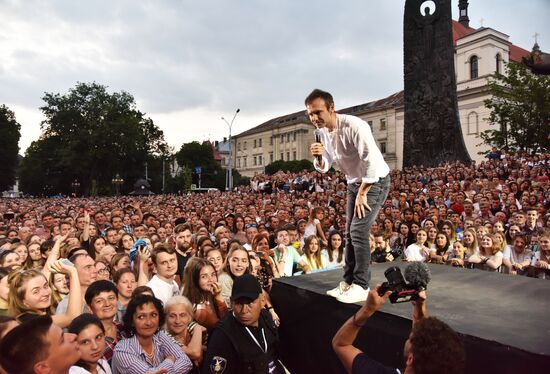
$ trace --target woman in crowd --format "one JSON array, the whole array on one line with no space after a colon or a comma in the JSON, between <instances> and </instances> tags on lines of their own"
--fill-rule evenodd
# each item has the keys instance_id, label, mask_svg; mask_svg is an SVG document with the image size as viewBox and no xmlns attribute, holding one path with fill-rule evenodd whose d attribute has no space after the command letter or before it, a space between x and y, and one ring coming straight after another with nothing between
<instances>
[{"instance_id":1,"label":"woman in crowd","mask_svg":"<svg viewBox=\"0 0 550 374\"><path fill-rule=\"evenodd\" d=\"M447 253L447 258L446 260L447 264L456 267L464 267L464 263L465 247L461 241L456 241L449 249Z\"/></svg>"},{"instance_id":2,"label":"woman in crowd","mask_svg":"<svg viewBox=\"0 0 550 374\"><path fill-rule=\"evenodd\" d=\"M465 249L464 260L466 262L468 261L469 257L478 251L478 244L477 239L476 232L474 228L469 228L464 231L463 236L463 244Z\"/></svg>"},{"instance_id":3,"label":"woman in crowd","mask_svg":"<svg viewBox=\"0 0 550 374\"><path fill-rule=\"evenodd\" d=\"M485 234L482 238L479 246L479 250L471 256L468 261L483 269L491 271L498 271L502 263L503 256L502 249L494 239L493 235Z\"/></svg>"},{"instance_id":4,"label":"woman in crowd","mask_svg":"<svg viewBox=\"0 0 550 374\"><path fill-rule=\"evenodd\" d=\"M326 265L321 255L320 244L320 240L316 235L312 235L306 238L304 246L304 254L300 258L299 264L302 268L304 273L310 273L317 270L325 269Z\"/></svg>"},{"instance_id":5,"label":"woman in crowd","mask_svg":"<svg viewBox=\"0 0 550 374\"><path fill-rule=\"evenodd\" d=\"M19 256L16 252L9 250L5 250L2 252L0 252L0 267L5 267L15 269L15 268L19 268L21 264Z\"/></svg>"},{"instance_id":6,"label":"woman in crowd","mask_svg":"<svg viewBox=\"0 0 550 374\"><path fill-rule=\"evenodd\" d=\"M232 246L225 260L224 270L218 277L218 281L221 286L221 294L228 308L231 308L231 292L234 279L250 271L250 265L248 251L238 244L237 246Z\"/></svg>"},{"instance_id":7,"label":"woman in crowd","mask_svg":"<svg viewBox=\"0 0 550 374\"><path fill-rule=\"evenodd\" d=\"M41 269L44 265L45 260L42 257L40 250L40 244L36 243L32 243L28 245L28 249L29 255L27 258L25 266L26 269Z\"/></svg>"},{"instance_id":8,"label":"woman in crowd","mask_svg":"<svg viewBox=\"0 0 550 374\"><path fill-rule=\"evenodd\" d=\"M68 327L68 332L76 335L81 357L79 361L69 370L69 374L82 374L86 373L97 374L111 374L112 372L108 362L102 357L106 346L105 337L105 330L100 320L96 316L86 313L75 318ZM76 370L79 368L86 370Z\"/></svg>"},{"instance_id":9,"label":"woman in crowd","mask_svg":"<svg viewBox=\"0 0 550 374\"><path fill-rule=\"evenodd\" d=\"M211 263L215 270L219 279L220 275L224 272L224 262L221 250L216 248L212 248L205 253L205 257L207 261Z\"/></svg>"},{"instance_id":10,"label":"woman in crowd","mask_svg":"<svg viewBox=\"0 0 550 374\"><path fill-rule=\"evenodd\" d=\"M342 267L345 263L344 248L343 235L338 231L336 230L331 232L328 239L328 243L327 248L321 251L321 255L324 259L327 268L333 268Z\"/></svg>"},{"instance_id":11,"label":"woman in crowd","mask_svg":"<svg viewBox=\"0 0 550 374\"><path fill-rule=\"evenodd\" d=\"M445 220L442 225L441 228L441 232L445 234L448 238L449 246L453 246L451 245L457 240L457 236L455 228L452 222L447 220Z\"/></svg>"},{"instance_id":12,"label":"woman in crowd","mask_svg":"<svg viewBox=\"0 0 550 374\"><path fill-rule=\"evenodd\" d=\"M431 248L429 256L430 262L441 264L445 263L447 259L447 252L450 246L452 249L452 247L446 234L442 232L437 234L434 247Z\"/></svg>"},{"instance_id":13,"label":"woman in crowd","mask_svg":"<svg viewBox=\"0 0 550 374\"><path fill-rule=\"evenodd\" d=\"M550 229L548 228L543 231L539 238L540 250L534 253L532 260L531 265L533 269L533 275L539 278L544 279L550 279Z\"/></svg>"},{"instance_id":14,"label":"woman in crowd","mask_svg":"<svg viewBox=\"0 0 550 374\"><path fill-rule=\"evenodd\" d=\"M131 250L134 243L134 237L130 234L126 233L124 234L123 234L119 240L118 245L117 247L119 252L127 254L129 254L130 250Z\"/></svg>"},{"instance_id":15,"label":"woman in crowd","mask_svg":"<svg viewBox=\"0 0 550 374\"><path fill-rule=\"evenodd\" d=\"M115 348L112 361L112 370L114 374L124 374L165 373L169 374L184 373L189 373L193 366L189 359L177 344L160 329L164 324L165 316L161 301L152 296L140 295L130 300L127 311L123 319L125 330L130 337L119 341Z\"/></svg>"},{"instance_id":16,"label":"woman in crowd","mask_svg":"<svg viewBox=\"0 0 550 374\"><path fill-rule=\"evenodd\" d=\"M399 235L392 248L392 251L396 252L404 253L405 249L411 244L414 243L410 230L409 226L405 223L401 223L399 226Z\"/></svg>"},{"instance_id":17,"label":"woman in crowd","mask_svg":"<svg viewBox=\"0 0 550 374\"><path fill-rule=\"evenodd\" d=\"M426 262L429 257L429 248L425 245L427 238L427 234L425 230L419 229L416 235L416 242L412 244L407 247L404 254L406 261L415 261Z\"/></svg>"},{"instance_id":18,"label":"woman in crowd","mask_svg":"<svg viewBox=\"0 0 550 374\"><path fill-rule=\"evenodd\" d=\"M516 275L526 275L532 262L533 253L529 248L529 243L528 236L520 233L516 235L512 244L505 247L503 251L503 262L504 268L509 274Z\"/></svg>"},{"instance_id":19,"label":"woman in crowd","mask_svg":"<svg viewBox=\"0 0 550 374\"><path fill-rule=\"evenodd\" d=\"M93 248L95 254L94 259L99 260L102 249L107 245L106 240L102 237L96 237L91 240L90 244L91 248Z\"/></svg>"},{"instance_id":20,"label":"woman in crowd","mask_svg":"<svg viewBox=\"0 0 550 374\"><path fill-rule=\"evenodd\" d=\"M10 268L0 267L0 316L6 316L8 313L8 302L9 292L10 288L8 282L8 277L10 273Z\"/></svg>"},{"instance_id":21,"label":"woman in crowd","mask_svg":"<svg viewBox=\"0 0 550 374\"><path fill-rule=\"evenodd\" d=\"M165 306L166 322L166 330L168 334L172 336L187 356L192 360L196 367L199 367L202 360L203 352L203 341L206 333L206 329L194 321L194 317L193 306L189 300L183 296L174 296L168 300Z\"/></svg>"},{"instance_id":22,"label":"woman in crowd","mask_svg":"<svg viewBox=\"0 0 550 374\"><path fill-rule=\"evenodd\" d=\"M240 244L246 243L246 238L245 227L244 218L240 215L236 215L235 218L232 229L233 234L233 238L239 240Z\"/></svg>"},{"instance_id":23,"label":"woman in crowd","mask_svg":"<svg viewBox=\"0 0 550 374\"><path fill-rule=\"evenodd\" d=\"M509 243L513 243L513 241L516 235L521 232L521 230L519 226L515 224L512 225L511 224L506 234L506 242Z\"/></svg>"},{"instance_id":24,"label":"woman in crowd","mask_svg":"<svg viewBox=\"0 0 550 374\"><path fill-rule=\"evenodd\" d=\"M437 228L433 227L431 227L425 230L427 230L427 237L426 246L433 249L436 244L436 240L438 233L438 232Z\"/></svg>"},{"instance_id":25,"label":"woman in crowd","mask_svg":"<svg viewBox=\"0 0 550 374\"><path fill-rule=\"evenodd\" d=\"M110 263L111 271L112 275L113 274L120 269L129 267L130 265L130 261L128 255L125 253L118 253L113 256Z\"/></svg>"},{"instance_id":26,"label":"woman in crowd","mask_svg":"<svg viewBox=\"0 0 550 374\"><path fill-rule=\"evenodd\" d=\"M117 320L121 321L133 293L137 286L137 281L135 273L129 268L122 268L115 272L113 276L113 281L118 291L118 315Z\"/></svg>"},{"instance_id":27,"label":"woman in crowd","mask_svg":"<svg viewBox=\"0 0 550 374\"><path fill-rule=\"evenodd\" d=\"M42 315L51 314L52 298L52 291L45 276L39 270L14 271L8 278L10 288L8 302L8 314L19 319L23 320L34 315ZM51 272L63 273L69 275L70 285L71 291L68 296L68 306L66 314L57 314L51 316L54 323L62 328L67 327L72 320L82 312L82 296L76 267L64 264L62 260L54 262L51 266Z\"/></svg>"},{"instance_id":28,"label":"woman in crowd","mask_svg":"<svg viewBox=\"0 0 550 374\"><path fill-rule=\"evenodd\" d=\"M49 285L51 289L52 293L52 300L51 300L53 311L64 297L65 298L69 293L69 280L66 275L67 274L62 273L58 273L52 272L54 273L50 273L50 278Z\"/></svg>"},{"instance_id":29,"label":"woman in crowd","mask_svg":"<svg viewBox=\"0 0 550 374\"><path fill-rule=\"evenodd\" d=\"M11 248L14 252L18 254L19 258L20 265L22 266L26 263L28 256L28 251L27 246L21 243L14 243Z\"/></svg>"},{"instance_id":30,"label":"woman in crowd","mask_svg":"<svg viewBox=\"0 0 550 374\"><path fill-rule=\"evenodd\" d=\"M257 277L263 289L268 292L271 290L272 283L272 279L279 277L279 272L272 256L269 254L273 253L269 247L269 237L267 233L263 232L255 235L251 244L253 253L256 253L260 260L260 266Z\"/></svg>"},{"instance_id":31,"label":"woman in crowd","mask_svg":"<svg viewBox=\"0 0 550 374\"><path fill-rule=\"evenodd\" d=\"M193 305L195 312L195 318L198 323L206 328L210 331L216 324L227 312L228 308L221 294L221 287L218 281L216 271L210 263L203 259L195 257L189 260L184 271L184 286L182 291L182 295L188 298Z\"/></svg>"},{"instance_id":32,"label":"woman in crowd","mask_svg":"<svg viewBox=\"0 0 550 374\"><path fill-rule=\"evenodd\" d=\"M116 253L116 249L112 246L111 245L107 245L101 250L97 259L99 261L104 261L109 264L110 264L112 260Z\"/></svg>"},{"instance_id":33,"label":"woman in crowd","mask_svg":"<svg viewBox=\"0 0 550 374\"><path fill-rule=\"evenodd\" d=\"M318 236L321 239L322 243L327 243L326 237L321 223L323 221L325 213L323 207L317 207L311 209L308 222L305 228L304 239L305 241L309 236L314 235Z\"/></svg>"}]
</instances>

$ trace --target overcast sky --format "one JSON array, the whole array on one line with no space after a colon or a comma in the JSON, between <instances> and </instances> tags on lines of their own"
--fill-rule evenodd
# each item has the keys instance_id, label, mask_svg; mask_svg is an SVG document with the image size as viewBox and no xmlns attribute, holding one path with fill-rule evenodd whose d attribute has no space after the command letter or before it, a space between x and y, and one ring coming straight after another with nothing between
<instances>
[{"instance_id":1,"label":"overcast sky","mask_svg":"<svg viewBox=\"0 0 550 374\"><path fill-rule=\"evenodd\" d=\"M138 109L146 113L162 129L169 144L178 149L182 143L194 140L220 140L228 134L228 127L221 119L222 115L230 121L237 107L241 109L233 126L234 135L275 117L302 109L303 98L315 87L333 92L338 107L350 106L389 96L403 87L402 32L404 1L388 0L301 1L297 0L124 0L65 1L0 0L0 104L6 104L13 110L22 126L21 153L40 135L41 107L44 92L65 93L78 82L95 82L108 86L111 92L125 90L136 98ZM539 32L538 43L544 51L550 51L550 0L470 0L469 13L472 27L487 26L508 34L512 43L531 51L535 32ZM453 18L457 19L458 0L453 0Z\"/></svg>"}]
</instances>

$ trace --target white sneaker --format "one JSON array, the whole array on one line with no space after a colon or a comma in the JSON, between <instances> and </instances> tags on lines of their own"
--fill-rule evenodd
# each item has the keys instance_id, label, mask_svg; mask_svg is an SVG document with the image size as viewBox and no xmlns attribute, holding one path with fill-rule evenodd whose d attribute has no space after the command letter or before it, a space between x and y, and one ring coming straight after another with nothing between
<instances>
[{"instance_id":1,"label":"white sneaker","mask_svg":"<svg viewBox=\"0 0 550 374\"><path fill-rule=\"evenodd\" d=\"M337 300L344 303L354 303L363 302L367 300L368 295L370 291L370 288L365 289L357 284L352 284L347 291L336 297Z\"/></svg>"},{"instance_id":2,"label":"white sneaker","mask_svg":"<svg viewBox=\"0 0 550 374\"><path fill-rule=\"evenodd\" d=\"M344 281L341 281L337 287L327 291L326 294L333 297L337 297L346 292L350 287L351 286Z\"/></svg>"}]
</instances>

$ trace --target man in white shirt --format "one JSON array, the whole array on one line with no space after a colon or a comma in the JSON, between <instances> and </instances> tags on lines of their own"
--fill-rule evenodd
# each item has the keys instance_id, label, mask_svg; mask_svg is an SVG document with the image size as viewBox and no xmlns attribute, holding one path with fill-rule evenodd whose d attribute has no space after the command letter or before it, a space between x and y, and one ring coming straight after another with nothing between
<instances>
[{"instance_id":1,"label":"man in white shirt","mask_svg":"<svg viewBox=\"0 0 550 374\"><path fill-rule=\"evenodd\" d=\"M387 196L390 183L389 168L376 144L369 125L361 119L353 116L337 114L334 108L334 100L330 93L316 89L306 98L305 103L310 121L320 130L321 142L314 142L310 148L316 170L326 172L333 166L337 167L346 175L348 196L346 216L347 217L346 260L344 279L335 289L330 290L326 293L335 297L341 302L352 303L363 301L367 298L369 291L370 272L369 268L370 258L370 247L369 240L370 228Z\"/></svg>"},{"instance_id":2,"label":"man in white shirt","mask_svg":"<svg viewBox=\"0 0 550 374\"><path fill-rule=\"evenodd\" d=\"M179 295L179 287L174 279L178 268L176 252L171 248L166 245L161 244L154 248L151 257L156 273L147 284L153 291L155 297L165 303L173 296Z\"/></svg>"}]
</instances>

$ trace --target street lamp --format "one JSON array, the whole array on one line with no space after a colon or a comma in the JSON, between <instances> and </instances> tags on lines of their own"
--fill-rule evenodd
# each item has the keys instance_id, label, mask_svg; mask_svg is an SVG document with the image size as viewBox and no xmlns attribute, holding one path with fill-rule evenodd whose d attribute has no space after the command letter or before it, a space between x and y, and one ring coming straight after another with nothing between
<instances>
[{"instance_id":1,"label":"street lamp","mask_svg":"<svg viewBox=\"0 0 550 374\"><path fill-rule=\"evenodd\" d=\"M124 183L124 179L117 173L113 179L112 178L112 183L115 187L116 194L118 197L120 186Z\"/></svg>"},{"instance_id":2,"label":"street lamp","mask_svg":"<svg viewBox=\"0 0 550 374\"><path fill-rule=\"evenodd\" d=\"M77 191L78 191L80 187L80 183L76 177L72 183L71 184L71 188L72 186L73 193L76 198L77 195Z\"/></svg>"},{"instance_id":3,"label":"street lamp","mask_svg":"<svg viewBox=\"0 0 550 374\"><path fill-rule=\"evenodd\" d=\"M232 168L232 155L231 136L231 132L233 123L237 115L240 111L239 107L236 111L230 123L223 117L220 118L228 125L229 129L229 135L228 139L229 145L229 167L227 171L226 184L226 190L232 191L233 187Z\"/></svg>"}]
</instances>

